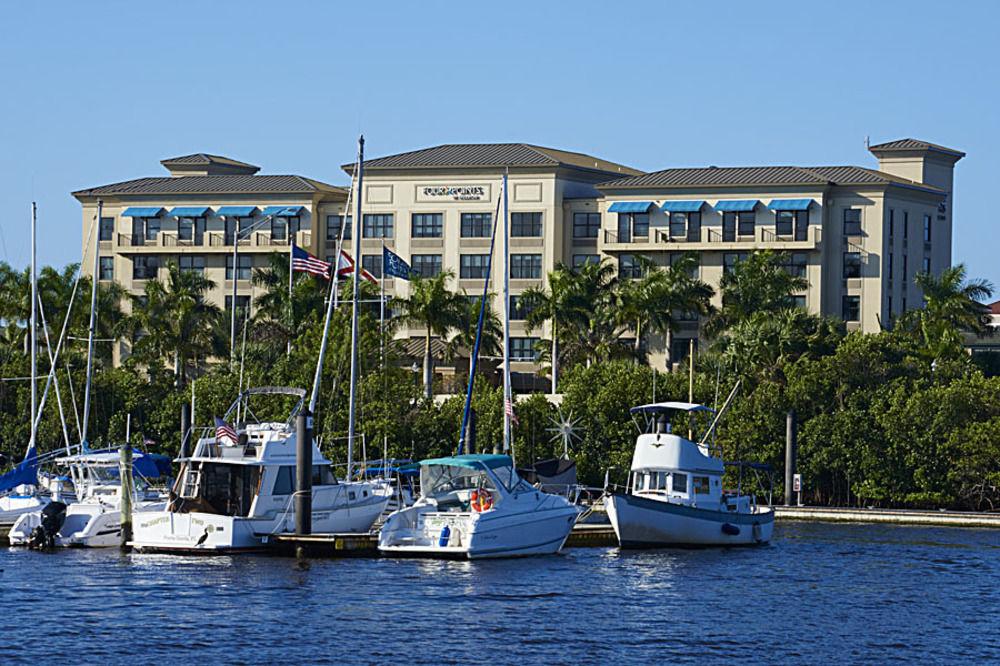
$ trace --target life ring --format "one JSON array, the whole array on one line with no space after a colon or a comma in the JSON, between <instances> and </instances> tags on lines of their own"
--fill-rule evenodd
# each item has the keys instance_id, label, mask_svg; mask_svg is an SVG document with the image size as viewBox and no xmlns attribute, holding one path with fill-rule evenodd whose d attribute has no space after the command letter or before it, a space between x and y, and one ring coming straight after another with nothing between
<instances>
[{"instance_id":1,"label":"life ring","mask_svg":"<svg viewBox=\"0 0 1000 666\"><path fill-rule=\"evenodd\" d=\"M485 512L492 508L492 495L486 491L474 490L471 496L471 506L475 512Z\"/></svg>"}]
</instances>

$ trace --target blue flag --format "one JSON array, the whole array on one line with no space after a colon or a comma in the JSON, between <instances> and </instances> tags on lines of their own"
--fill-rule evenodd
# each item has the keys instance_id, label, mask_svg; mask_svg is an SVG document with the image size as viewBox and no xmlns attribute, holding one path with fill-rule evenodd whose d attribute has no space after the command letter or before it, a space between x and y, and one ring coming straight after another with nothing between
<instances>
[{"instance_id":1,"label":"blue flag","mask_svg":"<svg viewBox=\"0 0 1000 666\"><path fill-rule=\"evenodd\" d=\"M400 257L383 245L383 274L389 277L398 277L406 280L410 280L411 272L410 266Z\"/></svg>"}]
</instances>

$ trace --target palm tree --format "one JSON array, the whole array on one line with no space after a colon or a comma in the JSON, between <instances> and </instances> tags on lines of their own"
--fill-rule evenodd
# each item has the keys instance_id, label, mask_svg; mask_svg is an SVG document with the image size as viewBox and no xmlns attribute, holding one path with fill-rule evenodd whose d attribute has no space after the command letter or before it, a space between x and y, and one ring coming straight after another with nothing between
<instances>
[{"instance_id":1,"label":"palm tree","mask_svg":"<svg viewBox=\"0 0 1000 666\"><path fill-rule=\"evenodd\" d=\"M470 353L470 371L471 369L471 354L474 348L480 312L481 295L471 296L465 291L461 300L464 307L460 313L461 322L456 328L456 334L446 345L446 353L449 358L456 358L464 349ZM480 357L498 358L502 355L503 339L503 327L500 317L492 306L494 294L490 293L487 298L483 319L483 327L481 336L479 353Z\"/></svg>"},{"instance_id":2,"label":"palm tree","mask_svg":"<svg viewBox=\"0 0 1000 666\"><path fill-rule=\"evenodd\" d=\"M256 311L253 318L257 341L265 341L284 348L317 318L324 313L329 282L313 276L295 276L293 280L291 301L289 301L289 259L286 253L273 253L269 258L269 267L255 269L252 276L252 284L263 289L264 293L255 299Z\"/></svg>"},{"instance_id":3,"label":"palm tree","mask_svg":"<svg viewBox=\"0 0 1000 666\"><path fill-rule=\"evenodd\" d=\"M128 332L133 342L133 354L147 362L157 362L166 357L172 358L175 381L179 387L186 383L187 369L190 362L205 358L219 352L224 343L221 339L221 308L205 300L205 294L216 286L213 281L196 272L181 270L176 263L169 262L167 281L153 280L147 282L142 296L132 296L133 312L125 319L123 328Z\"/></svg>"},{"instance_id":4,"label":"palm tree","mask_svg":"<svg viewBox=\"0 0 1000 666\"><path fill-rule=\"evenodd\" d=\"M547 277L548 289L535 287L525 290L520 297L520 305L524 310L528 332L540 327L545 321L551 321L551 390L554 395L557 391L558 377L560 365L560 353L559 340L561 329L560 322L568 331L580 318L574 310L577 301L573 298L579 279L579 274L560 261Z\"/></svg>"},{"instance_id":5,"label":"palm tree","mask_svg":"<svg viewBox=\"0 0 1000 666\"><path fill-rule=\"evenodd\" d=\"M784 367L803 356L819 357L833 353L843 334L843 323L836 319L811 314L800 308L787 308L778 312L756 312L734 325L716 342L723 361L730 367L747 377L768 378L784 384Z\"/></svg>"},{"instance_id":6,"label":"palm tree","mask_svg":"<svg viewBox=\"0 0 1000 666\"><path fill-rule=\"evenodd\" d=\"M425 330L425 342L423 372L424 396L430 398L432 394L433 374L433 360L431 348L432 335L445 339L451 331L462 327L464 315L468 315L468 301L462 296L447 289L448 281L455 276L452 271L446 270L435 276L426 278L415 275L411 281L409 297L397 300L397 304L402 313L402 323Z\"/></svg>"},{"instance_id":7,"label":"palm tree","mask_svg":"<svg viewBox=\"0 0 1000 666\"><path fill-rule=\"evenodd\" d=\"M989 313L983 302L992 296L995 287L988 281L982 279L968 280L965 264L959 264L946 269L938 276L928 273L920 273L915 276L915 282L923 292L924 308L905 312L900 321L903 328L919 333L925 348L934 358L955 357L962 349L962 333L967 332L982 335L988 333Z\"/></svg>"},{"instance_id":8,"label":"palm tree","mask_svg":"<svg viewBox=\"0 0 1000 666\"><path fill-rule=\"evenodd\" d=\"M706 330L713 337L758 312L778 313L788 308L794 294L807 288L809 283L805 278L793 275L786 270L782 256L770 250L752 252L747 258L737 263L732 270L725 273L720 281L720 291L722 295L722 306L709 321Z\"/></svg>"}]
</instances>

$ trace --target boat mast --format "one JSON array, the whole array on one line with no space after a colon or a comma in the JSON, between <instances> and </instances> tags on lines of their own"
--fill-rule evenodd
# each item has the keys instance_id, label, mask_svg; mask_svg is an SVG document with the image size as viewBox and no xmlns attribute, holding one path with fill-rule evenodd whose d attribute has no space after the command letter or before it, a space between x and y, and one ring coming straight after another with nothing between
<instances>
[{"instance_id":1,"label":"boat mast","mask_svg":"<svg viewBox=\"0 0 1000 666\"><path fill-rule=\"evenodd\" d=\"M503 232L503 301L502 305L504 332L503 337L503 382L504 404L503 439L503 453L509 453L513 459L513 451L511 443L511 423L513 411L510 370L510 331L509 300L510 296L509 238L508 181L509 169L505 168L503 176L503 216L502 220Z\"/></svg>"},{"instance_id":2,"label":"boat mast","mask_svg":"<svg viewBox=\"0 0 1000 666\"><path fill-rule=\"evenodd\" d=\"M36 248L36 233L37 211L36 202L32 202L31 209L31 298L30 325L30 343L31 347L30 370L31 394L31 427L29 443L29 451L36 446L38 400L37 389L37 304L38 300L37 283Z\"/></svg>"},{"instance_id":3,"label":"boat mast","mask_svg":"<svg viewBox=\"0 0 1000 666\"><path fill-rule=\"evenodd\" d=\"M347 456L347 481L351 479L356 421L356 407L358 351L358 331L359 291L360 272L361 268L360 242L356 240L354 262L351 343L351 355L349 401L349 414ZM364 160L364 138L361 134L358 141L358 169L355 222L356 231L362 231L362 203ZM360 233L356 233L355 237L360 239Z\"/></svg>"},{"instance_id":4,"label":"boat mast","mask_svg":"<svg viewBox=\"0 0 1000 666\"><path fill-rule=\"evenodd\" d=\"M88 347L82 436L82 444L86 447L87 443L93 366L94 344L96 324L99 260L100 227L103 210L103 200L97 200L97 232L94 239L94 251L92 279L91 307L88 332Z\"/></svg>"}]
</instances>

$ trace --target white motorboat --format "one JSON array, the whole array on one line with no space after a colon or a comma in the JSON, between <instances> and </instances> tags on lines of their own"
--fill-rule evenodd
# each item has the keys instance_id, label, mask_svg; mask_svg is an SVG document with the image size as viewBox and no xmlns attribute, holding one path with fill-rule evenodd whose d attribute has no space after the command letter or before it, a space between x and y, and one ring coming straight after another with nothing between
<instances>
[{"instance_id":1,"label":"white motorboat","mask_svg":"<svg viewBox=\"0 0 1000 666\"><path fill-rule=\"evenodd\" d=\"M55 465L67 468L79 501L57 495L42 509L21 515L13 525L8 536L11 546L54 547L111 547L121 545L121 525L122 491L119 473L120 455L116 449L80 453L55 459ZM169 474L169 459L157 466L156 457L134 451L133 464L136 478L132 502L133 512L163 509L166 505L166 497L149 483L149 479Z\"/></svg>"},{"instance_id":2,"label":"white motorboat","mask_svg":"<svg viewBox=\"0 0 1000 666\"><path fill-rule=\"evenodd\" d=\"M772 535L774 519L773 508L757 505L756 496L724 492L722 486L724 463L707 441L707 436L697 443L672 432L668 417L677 412L692 414L715 411L702 405L682 402L665 402L634 407L631 414L645 416L645 429L637 439L631 466L630 480L624 491L615 491L605 496L605 508L622 547L755 545L767 543Z\"/></svg>"},{"instance_id":3,"label":"white motorboat","mask_svg":"<svg viewBox=\"0 0 1000 666\"><path fill-rule=\"evenodd\" d=\"M412 506L393 513L382 528L379 539L379 550L388 554L466 558L471 559L509 557L558 553L578 518L578 509L563 497L542 492L519 478L510 457L505 455L468 454L421 461L421 496Z\"/></svg>"},{"instance_id":4,"label":"white motorboat","mask_svg":"<svg viewBox=\"0 0 1000 666\"><path fill-rule=\"evenodd\" d=\"M293 498L295 492L296 448L295 418L302 407L305 391L299 388L262 387L245 390L230 408L223 420L227 421L241 403L256 395L291 395L299 399L285 422L260 421L236 426L237 442L210 429L197 443L192 456L178 460L182 466L171 500L164 510L139 513L134 517L132 546L138 551L193 552L203 553L258 550L264 548L272 536L293 531L295 522ZM390 491L387 485L361 481L338 481L329 462L313 442L312 449L312 527L315 532L340 533L367 533L386 506ZM246 415L255 413L246 407Z\"/></svg>"}]
</instances>

